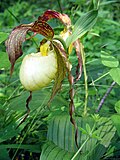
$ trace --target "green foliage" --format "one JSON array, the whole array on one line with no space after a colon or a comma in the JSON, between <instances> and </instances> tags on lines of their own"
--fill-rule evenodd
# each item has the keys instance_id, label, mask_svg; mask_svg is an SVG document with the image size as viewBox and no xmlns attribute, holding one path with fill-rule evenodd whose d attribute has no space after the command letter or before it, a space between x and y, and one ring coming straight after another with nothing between
<instances>
[{"instance_id":1,"label":"green foliage","mask_svg":"<svg viewBox=\"0 0 120 160\"><path fill-rule=\"evenodd\" d=\"M8 59L8 56L6 52L0 52L0 59L2 60L0 64L0 69L5 68L9 68L10 67L10 63Z\"/></svg>"},{"instance_id":2,"label":"green foliage","mask_svg":"<svg viewBox=\"0 0 120 160\"><path fill-rule=\"evenodd\" d=\"M68 46L73 42L79 38L80 38L89 30L90 30L95 23L97 18L98 10L93 10L80 17L76 23L75 22L73 34L69 37L68 38L66 42L67 46Z\"/></svg>"},{"instance_id":3,"label":"green foliage","mask_svg":"<svg viewBox=\"0 0 120 160\"><path fill-rule=\"evenodd\" d=\"M110 70L110 74L114 81L118 83L120 86L120 68L114 68Z\"/></svg>"},{"instance_id":4,"label":"green foliage","mask_svg":"<svg viewBox=\"0 0 120 160\"><path fill-rule=\"evenodd\" d=\"M115 126L117 130L119 137L120 135L120 122L119 124L120 120L120 115L116 115L118 114L114 115L110 118L112 119Z\"/></svg>"},{"instance_id":5,"label":"green foliage","mask_svg":"<svg viewBox=\"0 0 120 160\"><path fill-rule=\"evenodd\" d=\"M115 109L117 113L117 114L112 115L111 118L117 130L119 137L120 135L120 101L118 101L115 105Z\"/></svg>"},{"instance_id":6,"label":"green foliage","mask_svg":"<svg viewBox=\"0 0 120 160\"><path fill-rule=\"evenodd\" d=\"M104 66L105 64L105 66L113 68L114 67L118 67L119 63L118 59L108 53L107 53L104 51L102 51L101 54L101 59Z\"/></svg>"},{"instance_id":7,"label":"green foliage","mask_svg":"<svg viewBox=\"0 0 120 160\"><path fill-rule=\"evenodd\" d=\"M83 160L118 159L120 158L120 100L120 57L119 53L120 49L120 6L118 0L114 1L101 0L101 2L98 7L98 1L73 0L63 1L44 1L46 0L36 1L30 0L29 2L23 1L7 1L7 0L1 3L0 22L0 74L0 159L3 160L25 159L27 154L30 160L38 159L43 160L61 159L70 160L77 154L75 160L79 159ZM19 81L19 68L23 57L15 64L15 71L11 78L9 73L10 63L6 53L5 42L10 32L14 27L23 23L29 23L36 20L46 9L54 9L61 12L66 13L70 16L74 30L72 35L67 40L67 45L68 45L79 37L84 46L85 54L86 77L87 79L88 93L87 114L85 117L83 113L85 102L85 94L84 72L81 78L74 86L75 92L74 100L75 108L74 118L78 128L78 135L77 139L79 147L78 149L75 142L75 129L70 121L69 112L69 87L68 82L65 78L61 90L54 99L49 108L47 104L51 94L53 84L39 91L33 93L33 97L29 106L31 111L26 121L17 128L26 113L26 100L29 93L24 90ZM24 43L22 47L25 54L28 54L37 50L36 46L41 41L43 37L37 35L31 40ZM114 80L116 84L104 102L100 111L97 115L95 112L101 99L104 95L111 84ZM56 20L49 21L49 23L57 35L63 29L63 25ZM72 73L75 76L77 61L74 50L73 50L69 58L73 66Z\"/></svg>"},{"instance_id":8,"label":"green foliage","mask_svg":"<svg viewBox=\"0 0 120 160\"><path fill-rule=\"evenodd\" d=\"M2 32L0 32L0 43L1 43L7 39L8 35L8 33Z\"/></svg>"},{"instance_id":9,"label":"green foliage","mask_svg":"<svg viewBox=\"0 0 120 160\"><path fill-rule=\"evenodd\" d=\"M115 109L117 113L120 113L120 100L118 101L117 101L115 105Z\"/></svg>"},{"instance_id":10,"label":"green foliage","mask_svg":"<svg viewBox=\"0 0 120 160\"><path fill-rule=\"evenodd\" d=\"M114 136L116 130L115 129L112 124L110 119L106 118L100 118L96 121L93 120L96 120L90 117L80 117L75 119L78 127L78 145L82 147L83 142L89 137L88 141L86 143L83 147L82 149L82 153L79 153L76 159L84 159L89 160L87 159L93 160L100 159L103 155L110 144L111 140ZM56 117L56 115L52 113L51 117L52 117L51 121L49 122L48 131L48 136L47 136L49 141L48 143L44 145L42 154L40 159L42 160L46 159L50 160L52 155L52 157L57 158L56 156L59 155L61 160L64 154L68 156L73 156L77 150L77 149L74 137L75 133L74 127L72 125L69 120L69 116L65 114L57 115ZM54 144L50 142L52 141L56 145L52 145ZM61 153L60 155L57 153Z\"/></svg>"},{"instance_id":11,"label":"green foliage","mask_svg":"<svg viewBox=\"0 0 120 160\"><path fill-rule=\"evenodd\" d=\"M64 160L67 160L72 158L72 154L60 148L53 143L52 142L48 142L44 145L41 155L40 160L44 160L48 159L49 160L53 159L56 160L60 160L64 158Z\"/></svg>"}]
</instances>

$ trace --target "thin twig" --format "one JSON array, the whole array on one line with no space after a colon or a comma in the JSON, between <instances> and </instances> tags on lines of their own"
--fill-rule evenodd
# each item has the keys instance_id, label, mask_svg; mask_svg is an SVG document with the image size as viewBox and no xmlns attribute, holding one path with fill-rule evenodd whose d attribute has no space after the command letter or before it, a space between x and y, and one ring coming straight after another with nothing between
<instances>
[{"instance_id":1,"label":"thin twig","mask_svg":"<svg viewBox=\"0 0 120 160\"><path fill-rule=\"evenodd\" d=\"M99 104L97 110L96 108L96 112L99 112L103 105L108 95L109 95L113 88L116 83L116 82L113 81L111 85L108 89L107 91L101 100Z\"/></svg>"}]
</instances>

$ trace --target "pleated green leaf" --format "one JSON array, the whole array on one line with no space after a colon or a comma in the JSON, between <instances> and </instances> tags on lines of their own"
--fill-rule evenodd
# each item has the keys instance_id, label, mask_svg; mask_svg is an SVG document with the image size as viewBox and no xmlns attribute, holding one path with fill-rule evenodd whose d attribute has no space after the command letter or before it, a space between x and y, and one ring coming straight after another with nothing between
<instances>
[{"instance_id":1,"label":"pleated green leaf","mask_svg":"<svg viewBox=\"0 0 120 160\"><path fill-rule=\"evenodd\" d=\"M61 148L66 150L70 152L74 152L78 149L76 147L74 135L75 135L74 127L71 123L70 121L70 117L66 115L59 115L61 116L56 116L50 121L48 131L48 138L51 142L52 141Z\"/></svg>"},{"instance_id":2,"label":"pleated green leaf","mask_svg":"<svg viewBox=\"0 0 120 160\"><path fill-rule=\"evenodd\" d=\"M76 22L74 26L74 30L71 36L66 40L67 46L68 46L73 42L77 40L77 39L81 37L87 32L91 29L96 22L98 13L98 10L92 10L90 11L79 18L77 22Z\"/></svg>"},{"instance_id":3,"label":"pleated green leaf","mask_svg":"<svg viewBox=\"0 0 120 160\"><path fill-rule=\"evenodd\" d=\"M114 135L116 130L115 127L114 128L112 122L110 119L106 118L102 117L97 125L96 134L97 132L97 137L100 137L100 139L94 138L90 138L87 142L82 149L82 151L79 155L80 160L99 160L103 155L106 151ZM69 116L64 114L62 115L54 116L53 117L49 124L48 129L48 140L53 142L56 146L68 152L73 153L75 154L77 151L78 150L75 143L75 131L73 126L70 121ZM86 129L86 124L89 125L90 128L92 128L94 124L94 120L90 117L80 117L75 119L78 127L80 127L84 129ZM79 147L84 143L88 136L87 134L83 134L80 129L79 131L78 129L78 143ZM65 153L61 151L61 156ZM45 153L43 151L42 155L43 157ZM54 152L53 151L52 156L54 156ZM47 156L46 154L45 157ZM45 159L40 159L43 160Z\"/></svg>"},{"instance_id":4,"label":"pleated green leaf","mask_svg":"<svg viewBox=\"0 0 120 160\"><path fill-rule=\"evenodd\" d=\"M73 153L70 153L62 149L53 143L49 141L43 146L42 154L41 152L40 160L64 160L62 159L66 160L70 160L72 157Z\"/></svg>"},{"instance_id":5,"label":"pleated green leaf","mask_svg":"<svg viewBox=\"0 0 120 160\"><path fill-rule=\"evenodd\" d=\"M114 116L113 114L111 118L117 130L118 135L120 136L120 115L118 114L114 114Z\"/></svg>"}]
</instances>

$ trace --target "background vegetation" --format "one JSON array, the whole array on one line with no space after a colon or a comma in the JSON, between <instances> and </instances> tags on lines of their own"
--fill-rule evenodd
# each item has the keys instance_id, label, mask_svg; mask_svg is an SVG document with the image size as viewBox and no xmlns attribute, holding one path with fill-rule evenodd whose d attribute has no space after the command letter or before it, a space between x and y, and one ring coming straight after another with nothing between
<instances>
[{"instance_id":1,"label":"background vegetation","mask_svg":"<svg viewBox=\"0 0 120 160\"><path fill-rule=\"evenodd\" d=\"M74 139L74 128L69 120L69 84L66 78L64 82L61 90L54 99L49 109L46 105L53 85L52 83L47 87L39 91L34 92L30 107L31 111L29 116L26 121L17 128L18 125L26 112L25 103L29 93L23 88L19 80L19 69L23 56L16 62L14 74L10 77L9 71L10 65L7 54L6 55L5 41L12 29L16 26L22 23L29 23L36 20L43 12L49 9L55 10L69 15L73 24L85 13L89 11L92 3L88 0L63 0L59 1L53 0L43 0L39 1L33 0L25 1L21 0L17 1L11 0L13 1L4 0L0 6L0 88L0 160L23 160L27 159L31 160L46 159L51 160L55 159L64 160L70 160L77 152L77 148ZM86 65L88 81L87 83L88 87L88 102L87 106L88 110L87 116L83 116L83 112L85 101L85 91L84 72L81 78L75 85L75 94L74 101L76 110L75 111L75 117L78 128L78 144L83 147L81 151L75 159L87 160L88 159L92 160L107 159L120 159L120 85L120 67L119 63L120 59L120 5L119 1L111 0L101 0L99 12L97 21L95 25L81 40L84 46L86 61ZM36 45L33 40L23 43L24 56L32 52L36 52ZM55 33L59 33L64 27L56 19L49 22L54 29ZM70 60L73 65L73 74L74 74L77 61L74 50L70 56ZM111 86L112 90L108 95L103 104L101 109L99 109L100 101ZM42 36L38 35L32 39L34 39L38 46Z\"/></svg>"}]
</instances>

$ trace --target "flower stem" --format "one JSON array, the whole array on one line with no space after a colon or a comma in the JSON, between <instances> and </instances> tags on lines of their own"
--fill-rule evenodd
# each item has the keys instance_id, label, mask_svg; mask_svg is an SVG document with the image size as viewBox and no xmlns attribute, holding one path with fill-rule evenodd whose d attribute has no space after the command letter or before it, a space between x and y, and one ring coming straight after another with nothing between
<instances>
[{"instance_id":1,"label":"flower stem","mask_svg":"<svg viewBox=\"0 0 120 160\"><path fill-rule=\"evenodd\" d=\"M89 137L88 137L81 146L78 150L74 155L71 160L74 160L79 153L82 149L89 139Z\"/></svg>"},{"instance_id":2,"label":"flower stem","mask_svg":"<svg viewBox=\"0 0 120 160\"><path fill-rule=\"evenodd\" d=\"M83 46L84 45L80 44L81 45L80 49L81 47L81 54L83 65L84 76L85 88L85 100L84 111L84 115L88 114L87 113L87 109L88 97L88 88L87 75L85 61L85 55L84 51Z\"/></svg>"}]
</instances>

